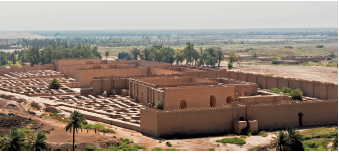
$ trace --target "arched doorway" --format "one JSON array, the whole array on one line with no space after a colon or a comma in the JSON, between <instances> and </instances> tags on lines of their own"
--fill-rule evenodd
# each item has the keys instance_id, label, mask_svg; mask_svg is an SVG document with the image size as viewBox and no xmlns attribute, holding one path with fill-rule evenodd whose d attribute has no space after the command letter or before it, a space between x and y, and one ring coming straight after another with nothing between
<instances>
[{"instance_id":1,"label":"arched doorway","mask_svg":"<svg viewBox=\"0 0 339 154\"><path fill-rule=\"evenodd\" d=\"M302 126L302 119L303 113L299 112L301 113L298 113L299 119L299 126Z\"/></svg>"},{"instance_id":2,"label":"arched doorway","mask_svg":"<svg viewBox=\"0 0 339 154\"><path fill-rule=\"evenodd\" d=\"M242 89L241 92L241 96L247 96L247 90L246 89Z\"/></svg>"},{"instance_id":3,"label":"arched doorway","mask_svg":"<svg viewBox=\"0 0 339 154\"><path fill-rule=\"evenodd\" d=\"M187 104L185 100L181 100L180 103L180 109L182 109L187 108Z\"/></svg>"},{"instance_id":4,"label":"arched doorway","mask_svg":"<svg viewBox=\"0 0 339 154\"><path fill-rule=\"evenodd\" d=\"M241 117L240 116L239 121L245 121L243 117Z\"/></svg>"},{"instance_id":5,"label":"arched doorway","mask_svg":"<svg viewBox=\"0 0 339 154\"><path fill-rule=\"evenodd\" d=\"M210 107L216 107L216 97L213 95L211 95L210 98Z\"/></svg>"},{"instance_id":6,"label":"arched doorway","mask_svg":"<svg viewBox=\"0 0 339 154\"><path fill-rule=\"evenodd\" d=\"M226 103L229 104L233 101L233 98L230 96L229 95L226 99Z\"/></svg>"}]
</instances>

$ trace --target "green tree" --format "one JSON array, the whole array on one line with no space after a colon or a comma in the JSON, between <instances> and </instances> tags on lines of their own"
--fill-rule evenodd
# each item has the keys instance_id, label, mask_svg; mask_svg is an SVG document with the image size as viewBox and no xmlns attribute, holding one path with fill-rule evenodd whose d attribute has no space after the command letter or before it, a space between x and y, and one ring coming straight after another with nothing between
<instances>
[{"instance_id":1,"label":"green tree","mask_svg":"<svg viewBox=\"0 0 339 154\"><path fill-rule=\"evenodd\" d=\"M106 57L106 61L108 59L109 53L110 52L106 51L105 55Z\"/></svg>"},{"instance_id":2,"label":"green tree","mask_svg":"<svg viewBox=\"0 0 339 154\"><path fill-rule=\"evenodd\" d=\"M28 146L31 151L42 151L43 149L47 149L48 145L48 143L44 141L48 140L47 139L44 132L39 131L36 135L34 134L33 133L29 140L28 145Z\"/></svg>"},{"instance_id":3,"label":"green tree","mask_svg":"<svg viewBox=\"0 0 339 154\"><path fill-rule=\"evenodd\" d=\"M283 131L279 131L279 133L275 136L277 137L272 137L271 143L270 144L271 148L276 148L277 151L286 151L290 150L288 145L292 143L292 140L287 133Z\"/></svg>"},{"instance_id":4,"label":"green tree","mask_svg":"<svg viewBox=\"0 0 339 154\"><path fill-rule=\"evenodd\" d=\"M220 64L223 59L224 61L224 56L222 52L223 51L217 50L216 51L216 56L218 60L218 68L220 68Z\"/></svg>"},{"instance_id":5,"label":"green tree","mask_svg":"<svg viewBox=\"0 0 339 154\"><path fill-rule=\"evenodd\" d=\"M25 144L24 142L25 138L25 134L21 131L18 129L14 127L15 128L10 129L3 139L1 141L1 146L0 146L2 151L21 151L25 150Z\"/></svg>"},{"instance_id":6,"label":"green tree","mask_svg":"<svg viewBox=\"0 0 339 154\"><path fill-rule=\"evenodd\" d=\"M69 117L69 122L64 129L65 129L67 133L68 129L71 133L73 129L73 152L74 150L75 136L75 132L76 130L78 133L78 129L82 129L81 127L81 123L82 125L85 121L85 118L82 116L84 115L79 112L80 111L74 110Z\"/></svg>"},{"instance_id":7,"label":"green tree","mask_svg":"<svg viewBox=\"0 0 339 154\"><path fill-rule=\"evenodd\" d=\"M257 56L258 58L257 53L253 53L252 57L255 58L257 58Z\"/></svg>"},{"instance_id":8,"label":"green tree","mask_svg":"<svg viewBox=\"0 0 339 154\"><path fill-rule=\"evenodd\" d=\"M58 90L61 86L60 82L55 78L49 83L49 88L52 89L57 89Z\"/></svg>"},{"instance_id":9,"label":"green tree","mask_svg":"<svg viewBox=\"0 0 339 154\"><path fill-rule=\"evenodd\" d=\"M289 95L292 97L292 100L298 100L302 101L303 99L303 92L299 89L295 89L291 90L291 91Z\"/></svg>"},{"instance_id":10,"label":"green tree","mask_svg":"<svg viewBox=\"0 0 339 154\"><path fill-rule=\"evenodd\" d=\"M186 61L186 66L189 62L190 64L192 60L192 53L194 49L194 45L192 43L188 42L187 41L186 45L185 49L184 49Z\"/></svg>"},{"instance_id":11,"label":"green tree","mask_svg":"<svg viewBox=\"0 0 339 154\"><path fill-rule=\"evenodd\" d=\"M181 62L185 60L185 54L183 49L178 49L176 52L175 50L174 59L175 60L177 65L180 63L181 65Z\"/></svg>"},{"instance_id":12,"label":"green tree","mask_svg":"<svg viewBox=\"0 0 339 154\"><path fill-rule=\"evenodd\" d=\"M133 56L134 60L137 60L138 55L140 55L140 53L141 53L139 49L135 48L134 47L131 51L131 53Z\"/></svg>"},{"instance_id":13,"label":"green tree","mask_svg":"<svg viewBox=\"0 0 339 154\"><path fill-rule=\"evenodd\" d=\"M228 56L228 60L227 58L228 62L232 63L238 61L236 57L236 56L235 52L231 52Z\"/></svg>"},{"instance_id":14,"label":"green tree","mask_svg":"<svg viewBox=\"0 0 339 154\"><path fill-rule=\"evenodd\" d=\"M304 151L303 145L302 143L302 139L303 141L302 135L299 134L299 132L297 132L295 128L291 126L290 126L286 128L286 131L290 139L292 139L292 143L288 145L290 150L295 151Z\"/></svg>"},{"instance_id":15,"label":"green tree","mask_svg":"<svg viewBox=\"0 0 339 154\"><path fill-rule=\"evenodd\" d=\"M158 101L155 106L156 109L163 110L162 103L159 101Z\"/></svg>"},{"instance_id":16,"label":"green tree","mask_svg":"<svg viewBox=\"0 0 339 154\"><path fill-rule=\"evenodd\" d=\"M193 65L197 65L198 59L199 61L200 56L198 52L199 51L193 50L192 55L192 59L193 59L195 64Z\"/></svg>"}]
</instances>

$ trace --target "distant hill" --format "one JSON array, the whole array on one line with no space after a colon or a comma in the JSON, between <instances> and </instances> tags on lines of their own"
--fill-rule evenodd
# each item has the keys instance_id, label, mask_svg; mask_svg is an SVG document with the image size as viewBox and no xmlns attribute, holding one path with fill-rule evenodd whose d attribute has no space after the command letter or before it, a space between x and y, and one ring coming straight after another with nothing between
<instances>
[{"instance_id":1,"label":"distant hill","mask_svg":"<svg viewBox=\"0 0 339 154\"><path fill-rule=\"evenodd\" d=\"M46 38L46 37L40 35L32 34L28 32L4 32L0 33L0 39L6 39L21 38Z\"/></svg>"}]
</instances>

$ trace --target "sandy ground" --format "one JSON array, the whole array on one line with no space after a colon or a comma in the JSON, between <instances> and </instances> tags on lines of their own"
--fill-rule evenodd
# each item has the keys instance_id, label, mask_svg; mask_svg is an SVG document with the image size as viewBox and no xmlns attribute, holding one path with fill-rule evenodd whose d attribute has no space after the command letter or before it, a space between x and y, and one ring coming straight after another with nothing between
<instances>
[{"instance_id":1,"label":"sandy ground","mask_svg":"<svg viewBox=\"0 0 339 154\"><path fill-rule=\"evenodd\" d=\"M248 73L267 74L272 74L275 76L280 76L292 78L297 78L306 80L321 81L323 82L338 83L338 70L339 69L335 68L316 66L310 66L312 67L304 66L284 66L280 65L276 66L270 65L244 65L240 66L234 65L235 68L230 69L233 71L240 71ZM225 66L228 64L223 62L221 66Z\"/></svg>"}]
</instances>

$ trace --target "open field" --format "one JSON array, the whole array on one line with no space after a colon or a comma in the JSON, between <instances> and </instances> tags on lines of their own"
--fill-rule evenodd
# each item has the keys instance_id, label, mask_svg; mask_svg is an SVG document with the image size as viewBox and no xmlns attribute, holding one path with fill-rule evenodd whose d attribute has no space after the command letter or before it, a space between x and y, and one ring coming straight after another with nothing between
<instances>
[{"instance_id":1,"label":"open field","mask_svg":"<svg viewBox=\"0 0 339 154\"><path fill-rule=\"evenodd\" d=\"M251 73L264 74L269 75L284 76L282 77L297 78L307 80L321 81L324 82L338 83L338 70L339 69L335 68L316 66L284 66L276 65L278 66L270 65L249 65L235 66L234 64L235 68L230 69L233 71L241 71ZM227 66L227 62L224 62L220 64L223 66Z\"/></svg>"}]
</instances>

